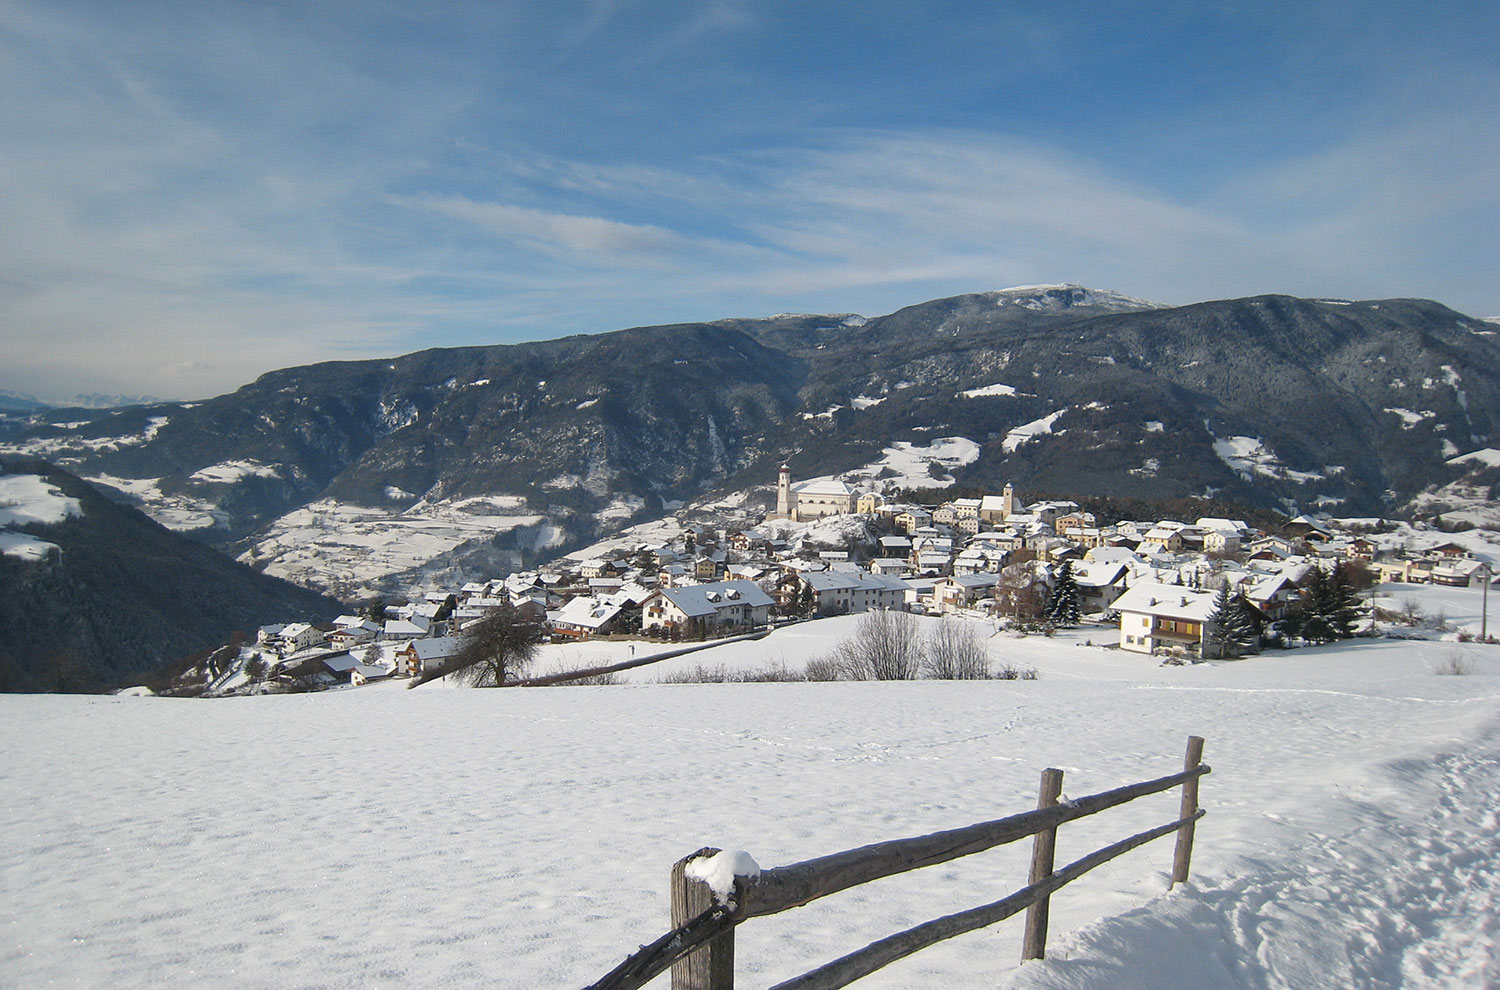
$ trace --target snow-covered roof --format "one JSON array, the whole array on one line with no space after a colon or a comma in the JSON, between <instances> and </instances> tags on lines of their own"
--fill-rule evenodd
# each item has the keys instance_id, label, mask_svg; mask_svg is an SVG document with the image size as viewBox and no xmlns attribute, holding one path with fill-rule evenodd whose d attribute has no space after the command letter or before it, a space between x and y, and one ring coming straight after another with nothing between
<instances>
[{"instance_id":1,"label":"snow-covered roof","mask_svg":"<svg viewBox=\"0 0 1500 990\"><path fill-rule=\"evenodd\" d=\"M747 605L753 608L768 607L773 604L772 599L752 581L737 580L677 588L662 589L662 594L687 616L699 616L715 614L720 608L737 605Z\"/></svg>"},{"instance_id":2,"label":"snow-covered roof","mask_svg":"<svg viewBox=\"0 0 1500 990\"><path fill-rule=\"evenodd\" d=\"M799 495L820 496L846 496L854 494L855 490L846 483L833 479L813 479L792 485L792 491Z\"/></svg>"},{"instance_id":3,"label":"snow-covered roof","mask_svg":"<svg viewBox=\"0 0 1500 990\"><path fill-rule=\"evenodd\" d=\"M571 600L555 613L554 621L587 629L597 629L612 620L621 610L622 605L590 596L581 596Z\"/></svg>"},{"instance_id":4,"label":"snow-covered roof","mask_svg":"<svg viewBox=\"0 0 1500 990\"><path fill-rule=\"evenodd\" d=\"M1212 610L1216 593L1186 587L1147 582L1134 584L1110 605L1116 611L1141 613L1200 622L1204 621Z\"/></svg>"},{"instance_id":5,"label":"snow-covered roof","mask_svg":"<svg viewBox=\"0 0 1500 990\"><path fill-rule=\"evenodd\" d=\"M805 575L804 579L815 592L844 591L878 591L882 590L903 591L909 586L900 579L892 576L860 572L835 571Z\"/></svg>"}]
</instances>

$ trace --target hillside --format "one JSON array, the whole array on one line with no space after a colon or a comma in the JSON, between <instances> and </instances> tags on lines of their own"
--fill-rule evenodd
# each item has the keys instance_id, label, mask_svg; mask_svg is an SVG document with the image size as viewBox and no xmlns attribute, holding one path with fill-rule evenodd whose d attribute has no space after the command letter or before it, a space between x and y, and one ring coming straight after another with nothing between
<instances>
[{"instance_id":1,"label":"hillside","mask_svg":"<svg viewBox=\"0 0 1500 990\"><path fill-rule=\"evenodd\" d=\"M937 483L1069 494L1161 498L1202 495L1289 512L1326 508L1343 515L1386 515L1467 473L1453 459L1493 444L1500 433L1500 349L1492 326L1426 300L1341 301L1269 296L1167 307L1078 286L1041 286L933 300L878 318L803 315L633 329L517 345L431 350L383 361L341 362L276 371L233 393L199 403L137 406L100 415L83 410L6 417L4 450L54 459L171 525L283 576L344 592L418 584L433 566L490 574L534 563L705 495L768 486L783 459L800 478L860 470L859 483L881 485L917 471Z\"/></svg>"},{"instance_id":2,"label":"hillside","mask_svg":"<svg viewBox=\"0 0 1500 990\"><path fill-rule=\"evenodd\" d=\"M116 504L70 473L43 462L0 462L0 480L35 497L0 499L15 508L30 505L33 520L40 505L60 506L47 521L20 520L0 528L0 608L0 691L83 690L121 684L195 652L224 643L235 630L253 634L258 626L275 621L329 619L341 610L338 602L237 564L214 549L167 530L138 511Z\"/></svg>"}]
</instances>

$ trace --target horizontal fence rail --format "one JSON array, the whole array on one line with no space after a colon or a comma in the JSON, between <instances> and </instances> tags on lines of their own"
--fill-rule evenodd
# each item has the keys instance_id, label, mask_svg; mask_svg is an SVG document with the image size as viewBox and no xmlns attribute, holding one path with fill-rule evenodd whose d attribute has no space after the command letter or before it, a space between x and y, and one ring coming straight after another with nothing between
<instances>
[{"instance_id":1,"label":"horizontal fence rail","mask_svg":"<svg viewBox=\"0 0 1500 990\"><path fill-rule=\"evenodd\" d=\"M672 871L674 929L639 950L585 990L634 990L672 967L672 990L733 990L733 928L744 921L781 912L872 881L947 862L1032 836L1036 840L1028 885L992 903L939 918L885 938L798 977L776 985L770 990L834 990L940 941L994 924L1024 910L1029 911L1022 960L1044 956L1049 896L1100 865L1158 838L1177 833L1172 883L1187 880L1195 823L1206 813L1198 807L1198 781L1212 769L1202 762L1203 738L1189 737L1183 771L1060 803L1062 770L1044 770L1038 809L1007 817L916 837L881 842L762 872L758 878L736 877L733 895L719 903L703 884L684 877L684 867L694 859L720 852L708 847L678 862ZM1180 817L1099 849L1054 872L1051 866L1057 827L1177 786L1182 788Z\"/></svg>"}]
</instances>

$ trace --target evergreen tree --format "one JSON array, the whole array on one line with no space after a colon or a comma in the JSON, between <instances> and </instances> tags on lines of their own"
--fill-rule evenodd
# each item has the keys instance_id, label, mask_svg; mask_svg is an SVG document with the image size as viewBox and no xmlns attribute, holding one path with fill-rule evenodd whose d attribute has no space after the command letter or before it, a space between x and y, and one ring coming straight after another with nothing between
<instances>
[{"instance_id":1,"label":"evergreen tree","mask_svg":"<svg viewBox=\"0 0 1500 990\"><path fill-rule=\"evenodd\" d=\"M1262 638L1265 632L1266 616L1259 608L1252 603L1242 590L1235 597L1235 602L1246 637L1246 647L1248 651L1258 653L1262 644Z\"/></svg>"},{"instance_id":2,"label":"evergreen tree","mask_svg":"<svg viewBox=\"0 0 1500 990\"><path fill-rule=\"evenodd\" d=\"M1080 607L1078 586L1072 572L1072 561L1065 561L1057 575L1052 592L1045 607L1045 615L1054 626L1065 627L1078 625L1080 615Z\"/></svg>"},{"instance_id":3,"label":"evergreen tree","mask_svg":"<svg viewBox=\"0 0 1500 990\"><path fill-rule=\"evenodd\" d=\"M1227 583L1222 584L1214 601L1214 605L1204 622L1203 639L1203 655L1205 659L1222 659L1229 655L1228 632L1232 622L1231 616L1235 611L1234 603Z\"/></svg>"},{"instance_id":4,"label":"evergreen tree","mask_svg":"<svg viewBox=\"0 0 1500 990\"><path fill-rule=\"evenodd\" d=\"M1227 581L1221 584L1212 609L1205 621L1204 642L1204 658L1235 658L1253 650L1258 643L1259 633L1258 624L1250 616L1254 610L1242 593L1232 593Z\"/></svg>"},{"instance_id":5,"label":"evergreen tree","mask_svg":"<svg viewBox=\"0 0 1500 990\"><path fill-rule=\"evenodd\" d=\"M1339 567L1330 572L1315 567L1301 592L1301 598L1293 611L1292 628L1305 640L1315 643L1325 643L1352 637L1361 612L1361 604L1347 574Z\"/></svg>"}]
</instances>

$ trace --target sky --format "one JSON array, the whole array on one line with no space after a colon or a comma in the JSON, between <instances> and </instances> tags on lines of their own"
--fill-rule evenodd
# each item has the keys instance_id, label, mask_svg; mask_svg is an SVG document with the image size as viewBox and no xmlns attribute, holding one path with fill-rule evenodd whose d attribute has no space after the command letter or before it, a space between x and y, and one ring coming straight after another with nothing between
<instances>
[{"instance_id":1,"label":"sky","mask_svg":"<svg viewBox=\"0 0 1500 990\"><path fill-rule=\"evenodd\" d=\"M0 388L58 401L91 391L189 400L230 391L268 370L318 361L383 357L431 347L507 343L635 326L793 312L881 314L932 298L1022 284L1074 282L1172 304L1269 292L1345 298L1430 297L1473 316L1500 316L1500 19L1491 3L1277 2L1019 3L608 0L414 4L385 0L132 3L0 0Z\"/></svg>"}]
</instances>

